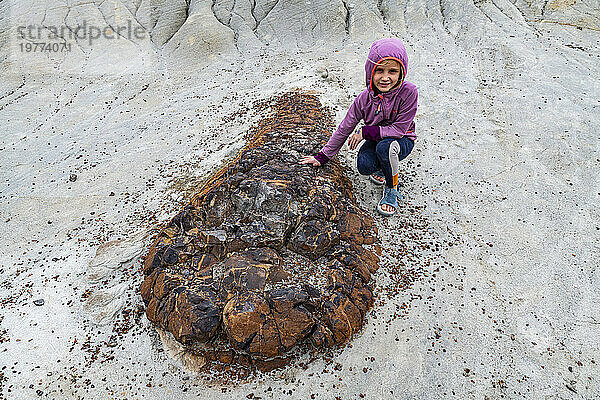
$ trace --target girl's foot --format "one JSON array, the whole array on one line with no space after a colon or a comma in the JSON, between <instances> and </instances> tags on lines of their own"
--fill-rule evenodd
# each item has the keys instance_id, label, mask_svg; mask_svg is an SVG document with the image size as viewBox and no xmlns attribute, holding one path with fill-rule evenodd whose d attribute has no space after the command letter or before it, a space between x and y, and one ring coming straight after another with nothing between
<instances>
[{"instance_id":1,"label":"girl's foot","mask_svg":"<svg viewBox=\"0 0 600 400\"><path fill-rule=\"evenodd\" d=\"M370 175L370 180L377 185L383 185L385 182L385 177L383 173L384 172L380 170Z\"/></svg>"},{"instance_id":2,"label":"girl's foot","mask_svg":"<svg viewBox=\"0 0 600 400\"><path fill-rule=\"evenodd\" d=\"M379 213L386 216L390 216L394 214L395 211L398 207L398 199L401 199L402 197L395 188L390 188L386 186L384 190L383 196L379 203L377 208Z\"/></svg>"}]
</instances>

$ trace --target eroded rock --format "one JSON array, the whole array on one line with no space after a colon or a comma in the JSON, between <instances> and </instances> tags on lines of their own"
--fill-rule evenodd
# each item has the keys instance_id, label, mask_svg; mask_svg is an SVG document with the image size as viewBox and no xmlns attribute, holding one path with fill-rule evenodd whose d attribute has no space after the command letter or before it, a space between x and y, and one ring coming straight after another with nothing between
<instances>
[{"instance_id":1,"label":"eroded rock","mask_svg":"<svg viewBox=\"0 0 600 400\"><path fill-rule=\"evenodd\" d=\"M285 365L286 356L298 345L325 347L346 343L360 329L373 302L371 277L377 268L378 256L362 245L376 243L376 229L371 216L362 211L355 202L351 183L344 174L343 167L334 159L321 169L298 164L300 155L316 153L327 139L332 126L331 117L315 96L296 92L281 96L270 103L272 115L260 121L245 147L237 157L208 179L191 201L160 233L145 259L144 268L145 279L140 289L149 320L171 333L176 340L202 355L207 361L227 364L252 365L264 369Z\"/></svg>"}]
</instances>

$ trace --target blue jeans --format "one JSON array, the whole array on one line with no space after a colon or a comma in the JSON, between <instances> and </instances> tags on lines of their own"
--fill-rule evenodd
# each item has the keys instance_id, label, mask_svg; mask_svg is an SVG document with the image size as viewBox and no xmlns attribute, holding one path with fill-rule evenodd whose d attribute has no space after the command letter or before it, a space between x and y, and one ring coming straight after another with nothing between
<instances>
[{"instance_id":1,"label":"blue jeans","mask_svg":"<svg viewBox=\"0 0 600 400\"><path fill-rule=\"evenodd\" d=\"M406 137L400 138L385 138L378 142L366 140L360 149L357 158L357 166L358 170L361 175L370 175L376 172L383 171L385 178L387 187L396 187L398 180L399 161L407 157L414 147L414 141Z\"/></svg>"}]
</instances>

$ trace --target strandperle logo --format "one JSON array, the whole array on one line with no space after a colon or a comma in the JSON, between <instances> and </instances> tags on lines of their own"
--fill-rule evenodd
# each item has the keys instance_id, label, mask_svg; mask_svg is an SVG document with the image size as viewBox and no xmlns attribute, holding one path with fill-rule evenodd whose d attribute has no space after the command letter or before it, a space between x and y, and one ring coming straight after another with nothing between
<instances>
[{"instance_id":1,"label":"strandperle logo","mask_svg":"<svg viewBox=\"0 0 600 400\"><path fill-rule=\"evenodd\" d=\"M103 39L112 40L117 39L140 40L145 38L146 33L145 29L137 24L134 26L131 20L127 20L126 25L114 26L100 26L89 24L84 19L83 23L74 27L64 25L60 26L46 25L42 26L38 25L22 25L16 27L18 38L22 40L20 46L22 52L39 51L71 51L71 43L66 43L67 39L79 41L86 41L91 46L95 40ZM62 42L55 42L58 40Z\"/></svg>"}]
</instances>

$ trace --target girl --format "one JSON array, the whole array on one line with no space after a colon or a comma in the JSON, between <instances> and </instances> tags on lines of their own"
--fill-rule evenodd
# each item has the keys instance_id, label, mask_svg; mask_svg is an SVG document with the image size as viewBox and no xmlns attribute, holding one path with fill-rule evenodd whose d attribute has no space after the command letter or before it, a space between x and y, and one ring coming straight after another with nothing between
<instances>
[{"instance_id":1,"label":"girl","mask_svg":"<svg viewBox=\"0 0 600 400\"><path fill-rule=\"evenodd\" d=\"M354 150L361 141L365 140L358 153L357 166L360 174L369 175L372 182L379 185L385 184L383 195L377 208L380 213L387 216L393 215L398 206L398 198L402 196L397 192L399 162L411 153L416 138L414 119L417 109L417 89L414 84L404 81L407 68L407 54L401 40L393 38L376 40L371 47L365 66L367 88L357 96L340 125L320 152L313 156L303 156L299 164L323 165L338 152L347 139L350 149ZM350 136L361 119L366 125Z\"/></svg>"}]
</instances>

